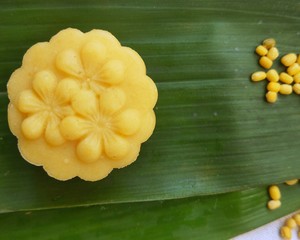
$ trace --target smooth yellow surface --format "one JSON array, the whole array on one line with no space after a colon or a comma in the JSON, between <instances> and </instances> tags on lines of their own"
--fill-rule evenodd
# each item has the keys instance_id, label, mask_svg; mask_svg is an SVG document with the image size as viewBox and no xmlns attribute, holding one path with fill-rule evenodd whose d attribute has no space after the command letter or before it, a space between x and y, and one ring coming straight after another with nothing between
<instances>
[{"instance_id":1,"label":"smooth yellow surface","mask_svg":"<svg viewBox=\"0 0 300 240\"><path fill-rule=\"evenodd\" d=\"M260 45L258 46L257 46L256 50L255 50L258 55L263 56L267 55L268 51L264 46Z\"/></svg>"},{"instance_id":2,"label":"smooth yellow surface","mask_svg":"<svg viewBox=\"0 0 300 240\"><path fill-rule=\"evenodd\" d=\"M264 56L259 59L259 63L263 68L268 69L272 67L273 63L273 61L268 58L269 57Z\"/></svg>"},{"instance_id":3,"label":"smooth yellow surface","mask_svg":"<svg viewBox=\"0 0 300 240\"><path fill-rule=\"evenodd\" d=\"M280 207L281 205L281 201L277 200L269 200L267 205L270 210L274 210Z\"/></svg>"},{"instance_id":4,"label":"smooth yellow surface","mask_svg":"<svg viewBox=\"0 0 300 240\"><path fill-rule=\"evenodd\" d=\"M295 179L291 180L285 181L286 184L292 186L290 185L294 185L298 183L298 179Z\"/></svg>"},{"instance_id":5,"label":"smooth yellow surface","mask_svg":"<svg viewBox=\"0 0 300 240\"><path fill-rule=\"evenodd\" d=\"M293 91L297 94L299 95L300 93L300 84L299 83L295 83L293 86Z\"/></svg>"},{"instance_id":6,"label":"smooth yellow surface","mask_svg":"<svg viewBox=\"0 0 300 240\"><path fill-rule=\"evenodd\" d=\"M295 63L297 59L297 55L294 53L290 53L285 55L281 58L281 62L283 65L288 67Z\"/></svg>"},{"instance_id":7,"label":"smooth yellow surface","mask_svg":"<svg viewBox=\"0 0 300 240\"><path fill-rule=\"evenodd\" d=\"M291 229L298 227L297 226L297 225L296 221L292 218L288 218L285 223L285 225Z\"/></svg>"},{"instance_id":8,"label":"smooth yellow surface","mask_svg":"<svg viewBox=\"0 0 300 240\"><path fill-rule=\"evenodd\" d=\"M279 187L275 185L273 185L269 187L269 195L271 199L276 200L280 200L281 196L281 193Z\"/></svg>"},{"instance_id":9,"label":"smooth yellow surface","mask_svg":"<svg viewBox=\"0 0 300 240\"><path fill-rule=\"evenodd\" d=\"M267 75L266 76L269 81L274 82L278 82L279 80L279 76L277 70L273 69L270 69L267 73Z\"/></svg>"},{"instance_id":10,"label":"smooth yellow surface","mask_svg":"<svg viewBox=\"0 0 300 240\"><path fill-rule=\"evenodd\" d=\"M293 63L292 65L287 68L287 73L292 76L294 76L296 74L300 73L300 65L297 63Z\"/></svg>"},{"instance_id":11,"label":"smooth yellow surface","mask_svg":"<svg viewBox=\"0 0 300 240\"><path fill-rule=\"evenodd\" d=\"M266 94L266 99L269 103L273 103L277 101L277 93L276 92L268 91Z\"/></svg>"},{"instance_id":12,"label":"smooth yellow surface","mask_svg":"<svg viewBox=\"0 0 300 240\"><path fill-rule=\"evenodd\" d=\"M280 90L279 92L284 95L288 95L292 93L293 90L291 85L287 84L283 84L280 86Z\"/></svg>"},{"instance_id":13,"label":"smooth yellow surface","mask_svg":"<svg viewBox=\"0 0 300 240\"><path fill-rule=\"evenodd\" d=\"M280 88L280 84L277 82L269 82L267 86L267 89L268 91L277 92L275 93L279 92Z\"/></svg>"},{"instance_id":14,"label":"smooth yellow surface","mask_svg":"<svg viewBox=\"0 0 300 240\"><path fill-rule=\"evenodd\" d=\"M158 95L157 89L154 83L146 74L146 70L143 60L133 49L121 46L117 39L107 31L95 30L85 33L78 30L69 28L64 30L53 36L49 42L38 43L30 48L24 56L22 66L13 73L7 85L10 102L8 109L8 118L10 129L18 139L18 145L23 158L34 165L43 166L49 175L60 180L66 180L78 176L85 180L94 181L104 178L115 168L122 168L137 160L141 145L152 135L155 125L155 115L153 109L156 103Z\"/></svg>"},{"instance_id":15,"label":"smooth yellow surface","mask_svg":"<svg viewBox=\"0 0 300 240\"><path fill-rule=\"evenodd\" d=\"M300 54L298 54L297 61L298 64L300 64Z\"/></svg>"},{"instance_id":16,"label":"smooth yellow surface","mask_svg":"<svg viewBox=\"0 0 300 240\"><path fill-rule=\"evenodd\" d=\"M293 217L293 218L298 226L300 226L300 214L295 214Z\"/></svg>"},{"instance_id":17,"label":"smooth yellow surface","mask_svg":"<svg viewBox=\"0 0 300 240\"><path fill-rule=\"evenodd\" d=\"M267 75L266 74L264 71L256 71L258 72L254 72L251 76L251 80L254 81L261 81L265 79Z\"/></svg>"},{"instance_id":18,"label":"smooth yellow surface","mask_svg":"<svg viewBox=\"0 0 300 240\"><path fill-rule=\"evenodd\" d=\"M300 83L300 73L298 73L293 76L295 84L296 83Z\"/></svg>"},{"instance_id":19,"label":"smooth yellow surface","mask_svg":"<svg viewBox=\"0 0 300 240\"><path fill-rule=\"evenodd\" d=\"M277 48L275 47L271 47L273 48L270 48L267 54L267 56L270 60L274 61L279 56L279 52Z\"/></svg>"},{"instance_id":20,"label":"smooth yellow surface","mask_svg":"<svg viewBox=\"0 0 300 240\"><path fill-rule=\"evenodd\" d=\"M276 43L275 39L271 38L267 38L269 39L265 39L263 42L263 46L267 48L268 49L272 49L270 48L275 47Z\"/></svg>"},{"instance_id":21,"label":"smooth yellow surface","mask_svg":"<svg viewBox=\"0 0 300 240\"><path fill-rule=\"evenodd\" d=\"M285 222L284 224L280 229L280 234L283 239L291 239L292 235L292 231L291 230L297 227L297 224L294 218L290 217L292 218L288 218Z\"/></svg>"},{"instance_id":22,"label":"smooth yellow surface","mask_svg":"<svg viewBox=\"0 0 300 240\"><path fill-rule=\"evenodd\" d=\"M284 72L281 72L279 76L280 81L287 84L291 84L294 80L293 77L288 74Z\"/></svg>"},{"instance_id":23,"label":"smooth yellow surface","mask_svg":"<svg viewBox=\"0 0 300 240\"><path fill-rule=\"evenodd\" d=\"M292 235L291 229L289 227L285 226L283 226L282 228L281 226L280 233L282 238L287 239L291 239Z\"/></svg>"}]
</instances>

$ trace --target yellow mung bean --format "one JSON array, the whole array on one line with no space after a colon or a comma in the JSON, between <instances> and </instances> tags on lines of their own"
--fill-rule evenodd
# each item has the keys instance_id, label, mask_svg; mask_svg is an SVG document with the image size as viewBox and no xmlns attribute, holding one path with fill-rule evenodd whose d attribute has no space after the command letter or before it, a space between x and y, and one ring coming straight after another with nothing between
<instances>
[{"instance_id":1,"label":"yellow mung bean","mask_svg":"<svg viewBox=\"0 0 300 240\"><path fill-rule=\"evenodd\" d=\"M299 95L300 93L300 84L299 83L295 83L293 86L293 91L297 94Z\"/></svg>"},{"instance_id":2,"label":"yellow mung bean","mask_svg":"<svg viewBox=\"0 0 300 240\"><path fill-rule=\"evenodd\" d=\"M294 185L298 183L298 179L295 179L291 180L285 181L285 184L290 185L288 186Z\"/></svg>"},{"instance_id":3,"label":"yellow mung bean","mask_svg":"<svg viewBox=\"0 0 300 240\"><path fill-rule=\"evenodd\" d=\"M263 68L268 69L272 67L273 63L273 61L268 58L269 57L264 56L260 58L259 63Z\"/></svg>"},{"instance_id":4,"label":"yellow mung bean","mask_svg":"<svg viewBox=\"0 0 300 240\"><path fill-rule=\"evenodd\" d=\"M277 100L277 93L276 92L268 91L265 96L266 96L266 98L267 102L272 103L276 102Z\"/></svg>"},{"instance_id":5,"label":"yellow mung bean","mask_svg":"<svg viewBox=\"0 0 300 240\"><path fill-rule=\"evenodd\" d=\"M279 76L277 71L275 69L271 69L267 72L266 76L269 81L273 82L277 82L279 80Z\"/></svg>"},{"instance_id":6,"label":"yellow mung bean","mask_svg":"<svg viewBox=\"0 0 300 240\"><path fill-rule=\"evenodd\" d=\"M254 81L261 81L265 79L266 79L266 73L263 71L256 71L258 72L254 72L251 76L251 80Z\"/></svg>"},{"instance_id":7,"label":"yellow mung bean","mask_svg":"<svg viewBox=\"0 0 300 240\"><path fill-rule=\"evenodd\" d=\"M281 84L280 89L280 94L287 95L291 94L293 90L291 85L287 84Z\"/></svg>"},{"instance_id":8,"label":"yellow mung bean","mask_svg":"<svg viewBox=\"0 0 300 240\"><path fill-rule=\"evenodd\" d=\"M284 66L288 66L287 67L292 65L292 64L296 62L297 58L297 55L294 53L290 53L288 54L287 54L281 58L281 62Z\"/></svg>"},{"instance_id":9,"label":"yellow mung bean","mask_svg":"<svg viewBox=\"0 0 300 240\"><path fill-rule=\"evenodd\" d=\"M280 88L280 84L277 82L269 82L267 86L267 90L273 92L277 92L275 93L279 92Z\"/></svg>"},{"instance_id":10,"label":"yellow mung bean","mask_svg":"<svg viewBox=\"0 0 300 240\"><path fill-rule=\"evenodd\" d=\"M285 226L290 227L288 228L292 229L297 227L297 225L296 221L292 218L288 218L285 223Z\"/></svg>"},{"instance_id":11,"label":"yellow mung bean","mask_svg":"<svg viewBox=\"0 0 300 240\"><path fill-rule=\"evenodd\" d=\"M298 73L293 76L295 84L296 83L300 83L300 73Z\"/></svg>"},{"instance_id":12,"label":"yellow mung bean","mask_svg":"<svg viewBox=\"0 0 300 240\"><path fill-rule=\"evenodd\" d=\"M300 214L295 214L293 217L293 218L298 226L300 226Z\"/></svg>"},{"instance_id":13,"label":"yellow mung bean","mask_svg":"<svg viewBox=\"0 0 300 240\"><path fill-rule=\"evenodd\" d=\"M279 76L280 81L287 84L291 84L294 80L292 76L291 76L285 72L281 72Z\"/></svg>"},{"instance_id":14,"label":"yellow mung bean","mask_svg":"<svg viewBox=\"0 0 300 240\"><path fill-rule=\"evenodd\" d=\"M300 73L300 65L297 63L293 63L292 65L287 68L287 73L292 76L294 76L296 74Z\"/></svg>"},{"instance_id":15,"label":"yellow mung bean","mask_svg":"<svg viewBox=\"0 0 300 240\"><path fill-rule=\"evenodd\" d=\"M279 187L275 185L273 185L269 187L269 195L271 199L276 200L280 200L281 196L281 193Z\"/></svg>"},{"instance_id":16,"label":"yellow mung bean","mask_svg":"<svg viewBox=\"0 0 300 240\"><path fill-rule=\"evenodd\" d=\"M268 205L267 203L269 209L272 210L274 210L280 207L281 205L281 201L277 200L272 200L268 201Z\"/></svg>"},{"instance_id":17,"label":"yellow mung bean","mask_svg":"<svg viewBox=\"0 0 300 240\"><path fill-rule=\"evenodd\" d=\"M268 49L270 49L276 45L276 43L275 39L271 38L267 38L269 39L265 39L263 42L263 46L267 48Z\"/></svg>"},{"instance_id":18,"label":"yellow mung bean","mask_svg":"<svg viewBox=\"0 0 300 240\"><path fill-rule=\"evenodd\" d=\"M285 226L283 226L282 228L281 226L280 233L282 238L287 239L291 239L292 233L291 234L291 229L289 227Z\"/></svg>"},{"instance_id":19,"label":"yellow mung bean","mask_svg":"<svg viewBox=\"0 0 300 240\"><path fill-rule=\"evenodd\" d=\"M258 46L257 46L255 51L258 55L263 56L267 55L268 51L264 46L260 45Z\"/></svg>"},{"instance_id":20,"label":"yellow mung bean","mask_svg":"<svg viewBox=\"0 0 300 240\"><path fill-rule=\"evenodd\" d=\"M300 54L298 54L297 63L300 64Z\"/></svg>"},{"instance_id":21,"label":"yellow mung bean","mask_svg":"<svg viewBox=\"0 0 300 240\"><path fill-rule=\"evenodd\" d=\"M279 55L279 52L277 48L276 47L272 47L271 50L270 48L267 54L267 56L270 60L274 61Z\"/></svg>"}]
</instances>

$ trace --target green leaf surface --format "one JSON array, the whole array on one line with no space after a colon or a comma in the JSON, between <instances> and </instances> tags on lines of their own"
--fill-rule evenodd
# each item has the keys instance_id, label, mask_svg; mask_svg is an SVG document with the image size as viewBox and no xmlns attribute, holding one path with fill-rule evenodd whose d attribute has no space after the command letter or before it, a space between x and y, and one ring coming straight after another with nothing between
<instances>
[{"instance_id":1,"label":"green leaf surface","mask_svg":"<svg viewBox=\"0 0 300 240\"><path fill-rule=\"evenodd\" d=\"M231 193L209 196L198 197L176 200L160 201L140 203L114 204L81 208L47 210L40 211L0 214L0 239L41 239L45 240L56 239L72 240L83 239L122 239L126 240L139 239L151 240L156 239L172 240L176 239L204 239L217 240L228 239L242 233L250 230L291 212L300 207L299 197L300 188L298 185L293 187L280 186L283 194L282 207L272 212L265 207L268 199L266 188L257 188Z\"/></svg>"},{"instance_id":2,"label":"green leaf surface","mask_svg":"<svg viewBox=\"0 0 300 240\"><path fill-rule=\"evenodd\" d=\"M249 78L250 73L260 69L257 63L258 58L253 52L256 45L266 37L273 37L277 40L279 50L283 53L299 51L300 3L295 0L287 2L277 1L198 1L194 0L182 1L138 1L134 0L122 1L55 1L22 0L17 1L1 1L0 6L0 113L2 117L0 121L0 212L100 204L171 199L233 191L248 187L279 182L299 176L299 142L300 136L299 95L280 96L278 102L272 106L264 101L265 83L250 83ZM51 36L66 27L76 27L85 32L95 28L109 30L125 45L137 50L146 62L148 74L156 81L159 92L159 100L155 110L157 115L157 126L153 135L147 143L143 144L140 156L136 163L122 170L115 170L107 179L94 183L89 183L76 179L66 182L59 182L47 176L41 168L33 167L22 160L18 152L16 139L11 135L7 127L6 108L8 102L6 94L6 84L12 71L20 66L23 54L29 47L37 42L49 40Z\"/></svg>"}]
</instances>

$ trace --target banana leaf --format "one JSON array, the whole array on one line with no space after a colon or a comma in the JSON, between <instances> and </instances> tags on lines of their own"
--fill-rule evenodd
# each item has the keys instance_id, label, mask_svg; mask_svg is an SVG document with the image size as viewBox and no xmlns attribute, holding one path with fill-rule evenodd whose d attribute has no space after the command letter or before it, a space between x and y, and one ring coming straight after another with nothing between
<instances>
[{"instance_id":1,"label":"banana leaf","mask_svg":"<svg viewBox=\"0 0 300 240\"><path fill-rule=\"evenodd\" d=\"M139 203L128 203L103 205L99 206L45 210L40 211L0 214L0 239L70 239L74 240L81 239L122 239L126 240L137 239L162 239L166 240L181 239L206 239L217 240L228 239L238 234L252 229L273 220L299 208L300 204L299 200L300 187L281 187L283 195L283 207L275 211L270 212L265 206L268 199L265 188L256 188L243 191L217 195L190 198Z\"/></svg>"},{"instance_id":2,"label":"banana leaf","mask_svg":"<svg viewBox=\"0 0 300 240\"><path fill-rule=\"evenodd\" d=\"M142 209L156 209L157 217L167 214L159 204L163 201L174 207L181 203L185 206L182 211L188 211L190 198L202 195L219 194L215 196L198 197L200 202L204 199L213 199L221 193L239 191L225 196L235 196L236 201L243 201L241 190L252 187L258 187L300 177L299 144L300 135L299 114L299 95L279 96L277 104L270 105L264 101L265 83L254 84L248 79L251 73L261 69L257 63L259 58L254 54L255 46L268 37L276 38L281 54L299 51L300 2L293 0L287 2L264 0L244 1L240 0L230 1L213 0L161 1L154 0L138 1L77 0L71 1L51 0L47 1L31 0L1 0L0 5L0 209L2 219L8 219L12 225L28 221L21 213L7 213L19 211L33 211L31 216L38 220L44 214L49 217L43 220L52 225L58 212L62 212L68 222L71 218L71 210L46 210L54 208L67 208L79 206L102 205L94 208L78 208L83 218L94 211L102 211L100 206L110 206L123 216L122 208L132 207L137 214ZM66 182L60 182L50 178L41 168L31 166L21 158L17 148L17 142L8 129L6 115L7 100L6 85L11 73L21 65L22 57L28 48L37 42L47 41L60 29L71 27L86 31L96 28L109 30L125 45L137 50L146 62L147 74L156 82L159 93L159 100L156 107L157 125L153 136L143 146L137 162L124 169L116 170L106 179L93 183L86 182L76 179ZM236 224L230 229L217 230L218 236L232 236L248 229L247 219L238 211ZM274 216L265 211L265 220L252 222L251 228L268 221ZM204 228L197 225L192 232L200 234ZM226 210L226 200L219 199L221 209ZM112 226L118 222L111 216L106 216ZM281 211L285 213L295 209L285 205ZM276 61L275 68L284 69ZM206 210L200 212L205 219ZM159 229L159 234L163 234L164 228ZM251 204L249 212L255 208Z\"/></svg>"}]
</instances>

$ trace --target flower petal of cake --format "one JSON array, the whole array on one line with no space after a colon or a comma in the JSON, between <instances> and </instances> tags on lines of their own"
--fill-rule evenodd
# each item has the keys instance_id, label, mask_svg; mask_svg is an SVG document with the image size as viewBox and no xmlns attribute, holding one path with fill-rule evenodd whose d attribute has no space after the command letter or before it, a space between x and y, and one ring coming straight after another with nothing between
<instances>
[{"instance_id":1,"label":"flower petal of cake","mask_svg":"<svg viewBox=\"0 0 300 240\"><path fill-rule=\"evenodd\" d=\"M44 100L48 100L46 99L53 94L55 89L57 85L57 79L55 75L50 71L48 71L44 70L46 71L41 71L36 74L33 80L32 85L33 88L40 98Z\"/></svg>"},{"instance_id":2,"label":"flower petal of cake","mask_svg":"<svg viewBox=\"0 0 300 240\"><path fill-rule=\"evenodd\" d=\"M88 163L96 161L100 158L102 150L102 141L100 135L99 135L95 133L90 133L89 135L82 140L81 140L77 146L76 151L80 160L81 160Z\"/></svg>"},{"instance_id":3,"label":"flower petal of cake","mask_svg":"<svg viewBox=\"0 0 300 240\"><path fill-rule=\"evenodd\" d=\"M35 139L39 138L43 133L46 126L47 120L48 115L44 112L38 112L25 119L22 123L22 131L25 137L32 140Z\"/></svg>"},{"instance_id":4,"label":"flower petal of cake","mask_svg":"<svg viewBox=\"0 0 300 240\"><path fill-rule=\"evenodd\" d=\"M32 90L24 90L20 95L18 105L19 110L24 113L32 113L40 111L44 109L44 104L37 96Z\"/></svg>"},{"instance_id":5,"label":"flower petal of cake","mask_svg":"<svg viewBox=\"0 0 300 240\"><path fill-rule=\"evenodd\" d=\"M62 79L58 84L56 91L57 98L60 103L65 103L70 101L72 96L77 93L80 89L80 85L78 81L70 78L64 78L66 79Z\"/></svg>"},{"instance_id":6,"label":"flower petal of cake","mask_svg":"<svg viewBox=\"0 0 300 240\"><path fill-rule=\"evenodd\" d=\"M84 45L81 52L81 56L87 76L90 78L94 77L94 76L99 70L101 68L107 57L107 51L105 46L100 42L95 41L91 41Z\"/></svg>"},{"instance_id":7,"label":"flower petal of cake","mask_svg":"<svg viewBox=\"0 0 300 240\"><path fill-rule=\"evenodd\" d=\"M60 121L58 117L54 115L53 115L49 117L47 126L45 132L45 138L47 142L48 143L54 146L60 145L64 143L66 140L62 135L59 128Z\"/></svg>"},{"instance_id":8,"label":"flower petal of cake","mask_svg":"<svg viewBox=\"0 0 300 240\"><path fill-rule=\"evenodd\" d=\"M96 75L95 78L96 79L107 84L112 85L118 84L124 80L124 71L125 73L124 65L121 61L117 60L111 60L106 63L103 66L99 74Z\"/></svg>"},{"instance_id":9,"label":"flower petal of cake","mask_svg":"<svg viewBox=\"0 0 300 240\"><path fill-rule=\"evenodd\" d=\"M140 115L138 111L139 110L132 109L128 109L120 113L116 118L115 125L116 129L120 134L129 136L134 134L139 130L140 126Z\"/></svg>"},{"instance_id":10,"label":"flower petal of cake","mask_svg":"<svg viewBox=\"0 0 300 240\"><path fill-rule=\"evenodd\" d=\"M80 78L85 76L84 70L82 65L81 60L79 55L75 50L71 49L66 49L58 54L56 58L56 66L57 68L65 73L70 75L74 77Z\"/></svg>"},{"instance_id":11,"label":"flower petal of cake","mask_svg":"<svg viewBox=\"0 0 300 240\"><path fill-rule=\"evenodd\" d=\"M84 119L80 117L74 116L67 116L67 117L63 119L60 125L60 130L63 136L67 139L73 141L73 140L77 140L81 138L90 132L90 126L89 122Z\"/></svg>"},{"instance_id":12,"label":"flower petal of cake","mask_svg":"<svg viewBox=\"0 0 300 240\"><path fill-rule=\"evenodd\" d=\"M118 88L114 88L106 91L101 95L100 100L100 110L105 114L112 114L116 112L121 109L124 105L126 101L126 96L123 90L122 90Z\"/></svg>"},{"instance_id":13,"label":"flower petal of cake","mask_svg":"<svg viewBox=\"0 0 300 240\"><path fill-rule=\"evenodd\" d=\"M118 160L124 157L128 153L129 149L129 143L122 137L117 135L117 134L112 133L110 134L105 136L104 141L104 147L105 153L110 159L114 160Z\"/></svg>"},{"instance_id":14,"label":"flower petal of cake","mask_svg":"<svg viewBox=\"0 0 300 240\"><path fill-rule=\"evenodd\" d=\"M89 118L93 118L93 117L98 111L98 104L96 96L92 91L85 90L81 90L73 97L72 102L72 106L75 111L79 114L85 117Z\"/></svg>"}]
</instances>

